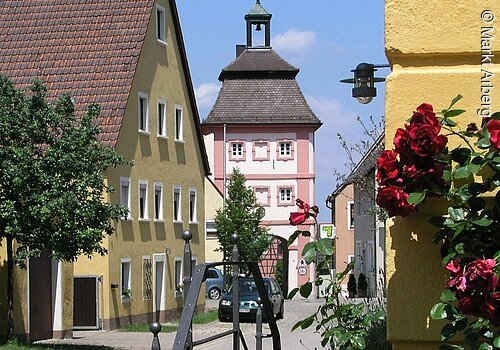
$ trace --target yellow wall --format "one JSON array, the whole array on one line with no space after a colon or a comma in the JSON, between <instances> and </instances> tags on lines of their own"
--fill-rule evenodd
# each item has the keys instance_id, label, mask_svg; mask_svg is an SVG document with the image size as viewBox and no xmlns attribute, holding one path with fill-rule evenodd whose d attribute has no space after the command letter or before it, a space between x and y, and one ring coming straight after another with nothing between
<instances>
[{"instance_id":1,"label":"yellow wall","mask_svg":"<svg viewBox=\"0 0 500 350\"><path fill-rule=\"evenodd\" d=\"M464 1L446 0L434 1L386 0L386 54L393 69L386 82L386 145L390 149L397 128L401 127L420 103L425 102L432 104L436 110L447 108L451 100L458 94L465 96L456 107L468 110L458 121L464 128L469 121L480 124L481 119L476 112L481 105L481 83L481 67L495 74L489 80L496 88L490 94L489 108L492 112L500 110L500 42L491 41L495 58L492 65L485 64L481 66L481 27L495 27L497 36L500 28L500 18L488 23L487 12L482 19L481 14L486 9L500 17L500 3L496 0L484 0ZM428 218L440 210L436 202L428 200L420 212L404 219L398 218L388 221L387 253L388 321L388 336L395 350L408 349L436 349L439 341L439 332L444 323L429 320L428 314L433 304L438 302L446 277L441 265L438 246L430 242L435 229L427 223ZM456 144L458 140L452 140L451 145Z\"/></svg>"},{"instance_id":2,"label":"yellow wall","mask_svg":"<svg viewBox=\"0 0 500 350\"><path fill-rule=\"evenodd\" d=\"M194 114L188 96L188 88L185 80L168 2L164 0L159 2L165 9L167 16L167 45L157 42L155 12L151 18L130 94L116 149L121 154L128 160L133 160L133 167L120 166L116 169L108 169L108 182L118 190L110 196L113 203L120 203L120 177L127 177L131 179L130 188L131 220L119 221L116 226L117 232L105 243L110 253L105 257L86 261L81 258L75 266L75 274L85 274L104 275L104 319L149 313L153 311L153 300L142 300L142 256L149 256L153 262L153 254L163 254L167 253L167 309L176 309L182 306L182 298L176 298L174 290L174 259L183 257L184 241L181 236L184 230L190 230L194 236L191 242L193 256L200 263L205 261L204 232L205 213L204 204L204 171L201 152L193 119ZM132 303L121 303L120 288L110 289L111 283L120 284L121 258L132 258ZM138 133L138 92L147 93L149 100L149 134ZM149 220L138 221L138 180L148 181L148 212ZM157 138L157 98L166 100L167 138ZM154 222L154 182L161 182L163 186L163 222ZM173 185L181 186L182 223L173 223ZM174 109L177 104L183 108L183 143L174 140ZM189 188L195 188L197 197L197 222L189 223ZM204 296L198 302L204 303Z\"/></svg>"},{"instance_id":3,"label":"yellow wall","mask_svg":"<svg viewBox=\"0 0 500 350\"><path fill-rule=\"evenodd\" d=\"M219 192L214 184L207 178L205 181L205 208L206 220L214 220L216 214L216 210L223 207L223 195ZM216 238L207 238L205 242L205 249L206 261L214 262L218 261L222 261L223 257L222 252L213 251L220 246Z\"/></svg>"}]
</instances>

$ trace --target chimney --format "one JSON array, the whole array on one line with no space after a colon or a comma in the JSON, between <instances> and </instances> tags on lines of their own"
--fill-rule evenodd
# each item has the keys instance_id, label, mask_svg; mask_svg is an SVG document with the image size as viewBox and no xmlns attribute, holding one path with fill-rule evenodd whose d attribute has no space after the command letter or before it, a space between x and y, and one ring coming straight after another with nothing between
<instances>
[{"instance_id":1,"label":"chimney","mask_svg":"<svg viewBox=\"0 0 500 350\"><path fill-rule=\"evenodd\" d=\"M236 58L240 57L238 56L248 47L245 45L236 45Z\"/></svg>"}]
</instances>

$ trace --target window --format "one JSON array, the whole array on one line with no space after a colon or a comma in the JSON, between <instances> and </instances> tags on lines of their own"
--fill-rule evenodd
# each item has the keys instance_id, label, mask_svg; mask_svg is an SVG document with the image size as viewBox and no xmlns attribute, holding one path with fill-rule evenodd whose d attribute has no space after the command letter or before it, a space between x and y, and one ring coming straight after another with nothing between
<instances>
[{"instance_id":1,"label":"window","mask_svg":"<svg viewBox=\"0 0 500 350\"><path fill-rule=\"evenodd\" d=\"M257 203L263 206L270 206L270 191L269 187L264 186L260 186L258 187L254 187L254 191Z\"/></svg>"},{"instance_id":2,"label":"window","mask_svg":"<svg viewBox=\"0 0 500 350\"><path fill-rule=\"evenodd\" d=\"M166 101L162 99L158 99L157 110L157 136L160 137L167 137L166 126Z\"/></svg>"},{"instance_id":3,"label":"window","mask_svg":"<svg viewBox=\"0 0 500 350\"><path fill-rule=\"evenodd\" d=\"M254 141L253 144L253 160L256 161L263 161L268 160L270 159L269 154L269 141Z\"/></svg>"},{"instance_id":4,"label":"window","mask_svg":"<svg viewBox=\"0 0 500 350\"><path fill-rule=\"evenodd\" d=\"M176 258L174 263L175 273L175 297L182 297L182 262L181 258Z\"/></svg>"},{"instance_id":5,"label":"window","mask_svg":"<svg viewBox=\"0 0 500 350\"><path fill-rule=\"evenodd\" d=\"M366 262L367 272L370 273L375 274L375 258L374 245L372 241L368 241L367 244L367 264Z\"/></svg>"},{"instance_id":6,"label":"window","mask_svg":"<svg viewBox=\"0 0 500 350\"><path fill-rule=\"evenodd\" d=\"M155 182L154 185L154 220L157 221L162 221L163 219L163 186L161 183Z\"/></svg>"},{"instance_id":7,"label":"window","mask_svg":"<svg viewBox=\"0 0 500 350\"><path fill-rule=\"evenodd\" d=\"M124 219L129 219L131 218L130 211L130 178L120 177L120 204L125 207L128 211Z\"/></svg>"},{"instance_id":8,"label":"window","mask_svg":"<svg viewBox=\"0 0 500 350\"><path fill-rule=\"evenodd\" d=\"M350 201L348 202L347 203L347 217L348 229L352 230L353 228L354 230L354 202Z\"/></svg>"},{"instance_id":9,"label":"window","mask_svg":"<svg viewBox=\"0 0 500 350\"><path fill-rule=\"evenodd\" d=\"M144 300L148 300L151 299L152 295L152 265L150 256L143 256L142 260L143 264L142 278L143 280L142 295Z\"/></svg>"},{"instance_id":10,"label":"window","mask_svg":"<svg viewBox=\"0 0 500 350\"><path fill-rule=\"evenodd\" d=\"M217 239L217 231L215 221L211 220L207 220L205 223L205 227L206 237L208 239Z\"/></svg>"},{"instance_id":11,"label":"window","mask_svg":"<svg viewBox=\"0 0 500 350\"><path fill-rule=\"evenodd\" d=\"M138 120L139 124L138 127L140 132L145 132L146 134L149 130L148 125L148 95L144 93L140 92L138 94Z\"/></svg>"},{"instance_id":12,"label":"window","mask_svg":"<svg viewBox=\"0 0 500 350\"><path fill-rule=\"evenodd\" d=\"M192 188L190 188L189 193L189 223L193 223L197 222L197 193L196 189Z\"/></svg>"},{"instance_id":13,"label":"window","mask_svg":"<svg viewBox=\"0 0 500 350\"><path fill-rule=\"evenodd\" d=\"M146 220L149 218L148 213L148 183L145 181L139 180L139 219Z\"/></svg>"},{"instance_id":14,"label":"window","mask_svg":"<svg viewBox=\"0 0 500 350\"><path fill-rule=\"evenodd\" d=\"M175 140L178 141L183 141L183 112L182 107L176 105L175 110Z\"/></svg>"},{"instance_id":15,"label":"window","mask_svg":"<svg viewBox=\"0 0 500 350\"><path fill-rule=\"evenodd\" d=\"M230 141L229 144L229 159L235 161L241 161L245 160L246 151L245 148L245 143L242 141Z\"/></svg>"},{"instance_id":16,"label":"window","mask_svg":"<svg viewBox=\"0 0 500 350\"><path fill-rule=\"evenodd\" d=\"M285 187L278 187L278 206L286 206L293 205L294 203L294 198L293 189L290 185Z\"/></svg>"},{"instance_id":17,"label":"window","mask_svg":"<svg viewBox=\"0 0 500 350\"><path fill-rule=\"evenodd\" d=\"M121 261L121 298L122 302L130 302L132 297L131 280L131 258L122 258Z\"/></svg>"},{"instance_id":18,"label":"window","mask_svg":"<svg viewBox=\"0 0 500 350\"><path fill-rule=\"evenodd\" d=\"M356 247L355 266L355 270L358 271L362 271L363 259L362 250L361 241L356 241Z\"/></svg>"},{"instance_id":19,"label":"window","mask_svg":"<svg viewBox=\"0 0 500 350\"><path fill-rule=\"evenodd\" d=\"M293 159L293 142L291 141L286 140L282 140L277 142L277 159L286 160Z\"/></svg>"},{"instance_id":20,"label":"window","mask_svg":"<svg viewBox=\"0 0 500 350\"><path fill-rule=\"evenodd\" d=\"M353 255L348 255L347 259L347 263L349 264L353 262L355 262L355 256Z\"/></svg>"},{"instance_id":21,"label":"window","mask_svg":"<svg viewBox=\"0 0 500 350\"><path fill-rule=\"evenodd\" d=\"M176 222L181 222L181 187L176 185L174 186L173 197L173 221Z\"/></svg>"},{"instance_id":22,"label":"window","mask_svg":"<svg viewBox=\"0 0 500 350\"><path fill-rule=\"evenodd\" d=\"M165 27L166 29L165 22L165 8L157 4L156 7L156 26L157 40L162 43L166 42L166 33Z\"/></svg>"}]
</instances>

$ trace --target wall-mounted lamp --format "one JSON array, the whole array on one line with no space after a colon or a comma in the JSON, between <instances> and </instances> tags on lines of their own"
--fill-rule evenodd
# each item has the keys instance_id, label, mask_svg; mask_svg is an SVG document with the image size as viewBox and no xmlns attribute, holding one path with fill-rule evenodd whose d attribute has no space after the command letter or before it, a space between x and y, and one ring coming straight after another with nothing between
<instances>
[{"instance_id":1,"label":"wall-mounted lamp","mask_svg":"<svg viewBox=\"0 0 500 350\"><path fill-rule=\"evenodd\" d=\"M375 83L385 81L385 78L374 77L374 72L378 70L374 68L386 68L391 67L387 64L381 65L377 65L366 63L361 63L353 70L350 71L354 73L354 78L340 80L341 83L345 83L354 84L352 91L352 97L356 98L360 103L365 104L369 103L376 96L376 92Z\"/></svg>"}]
</instances>

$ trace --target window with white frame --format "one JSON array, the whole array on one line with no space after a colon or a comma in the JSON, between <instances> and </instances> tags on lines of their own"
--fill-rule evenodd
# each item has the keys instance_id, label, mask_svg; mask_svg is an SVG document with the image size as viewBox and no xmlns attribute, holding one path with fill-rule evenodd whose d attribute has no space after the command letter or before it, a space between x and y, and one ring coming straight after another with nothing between
<instances>
[{"instance_id":1,"label":"window with white frame","mask_svg":"<svg viewBox=\"0 0 500 350\"><path fill-rule=\"evenodd\" d=\"M294 198L293 187L289 186L281 186L283 187L278 187L278 205L281 206L293 205L294 203Z\"/></svg>"},{"instance_id":2,"label":"window with white frame","mask_svg":"<svg viewBox=\"0 0 500 350\"><path fill-rule=\"evenodd\" d=\"M165 12L165 8L157 4L156 5L156 26L157 40L162 43L166 43L166 33Z\"/></svg>"},{"instance_id":3,"label":"window with white frame","mask_svg":"<svg viewBox=\"0 0 500 350\"><path fill-rule=\"evenodd\" d=\"M355 262L355 256L353 255L348 255L347 259L347 263L349 264Z\"/></svg>"},{"instance_id":4,"label":"window with white frame","mask_svg":"<svg viewBox=\"0 0 500 350\"><path fill-rule=\"evenodd\" d=\"M132 269L132 262L131 258L121 258L121 298L122 302L129 302L132 297L132 287L131 283Z\"/></svg>"},{"instance_id":5,"label":"window with white frame","mask_svg":"<svg viewBox=\"0 0 500 350\"><path fill-rule=\"evenodd\" d=\"M183 110L181 106L176 105L175 108L175 140L178 141L183 141Z\"/></svg>"},{"instance_id":6,"label":"window with white frame","mask_svg":"<svg viewBox=\"0 0 500 350\"><path fill-rule=\"evenodd\" d=\"M280 140L282 141L278 141L277 148L277 159L283 159L287 160L289 159L293 159L293 141L285 140Z\"/></svg>"},{"instance_id":7,"label":"window with white frame","mask_svg":"<svg viewBox=\"0 0 500 350\"><path fill-rule=\"evenodd\" d=\"M158 99L157 108L157 136L160 137L167 137L166 126L166 101L162 99Z\"/></svg>"},{"instance_id":8,"label":"window with white frame","mask_svg":"<svg viewBox=\"0 0 500 350\"><path fill-rule=\"evenodd\" d=\"M147 181L139 180L139 191L138 195L139 201L138 205L139 207L139 219L146 220L149 218L148 213L148 183Z\"/></svg>"},{"instance_id":9,"label":"window with white frame","mask_svg":"<svg viewBox=\"0 0 500 350\"><path fill-rule=\"evenodd\" d=\"M347 219L348 229L352 230L353 228L354 230L354 202L350 201L348 202L347 203Z\"/></svg>"},{"instance_id":10,"label":"window with white frame","mask_svg":"<svg viewBox=\"0 0 500 350\"><path fill-rule=\"evenodd\" d=\"M217 239L217 233L216 224L214 220L206 220L205 225L206 238L209 239Z\"/></svg>"},{"instance_id":11,"label":"window with white frame","mask_svg":"<svg viewBox=\"0 0 500 350\"><path fill-rule=\"evenodd\" d=\"M145 132L146 134L149 130L148 123L149 115L148 117L149 112L148 103L148 95L142 92L138 92L138 128L140 132Z\"/></svg>"},{"instance_id":12,"label":"window with white frame","mask_svg":"<svg viewBox=\"0 0 500 350\"><path fill-rule=\"evenodd\" d=\"M193 223L197 222L197 190L194 188L190 188L189 191L189 223Z\"/></svg>"},{"instance_id":13,"label":"window with white frame","mask_svg":"<svg viewBox=\"0 0 500 350\"><path fill-rule=\"evenodd\" d=\"M131 218L130 209L130 178L122 177L120 177L120 204L126 208L128 212L124 218L125 219L129 219Z\"/></svg>"},{"instance_id":14,"label":"window with white frame","mask_svg":"<svg viewBox=\"0 0 500 350\"><path fill-rule=\"evenodd\" d=\"M245 144L243 141L239 141L235 140L237 141L230 141L229 144L229 159L235 161L241 161L245 160L246 151L245 148Z\"/></svg>"},{"instance_id":15,"label":"window with white frame","mask_svg":"<svg viewBox=\"0 0 500 350\"><path fill-rule=\"evenodd\" d=\"M355 266L355 270L358 271L362 271L363 260L362 247L362 242L360 241L356 241L356 247Z\"/></svg>"},{"instance_id":16,"label":"window with white frame","mask_svg":"<svg viewBox=\"0 0 500 350\"><path fill-rule=\"evenodd\" d=\"M255 188L254 186L254 191L257 203L263 206L269 206L270 204L270 188L267 186L256 186Z\"/></svg>"},{"instance_id":17,"label":"window with white frame","mask_svg":"<svg viewBox=\"0 0 500 350\"><path fill-rule=\"evenodd\" d=\"M181 217L181 187L177 185L174 185L173 194L173 221L176 222L180 222L182 221Z\"/></svg>"},{"instance_id":18,"label":"window with white frame","mask_svg":"<svg viewBox=\"0 0 500 350\"><path fill-rule=\"evenodd\" d=\"M175 272L174 270L175 283L174 287L175 291L175 297L182 297L182 262L181 258L175 258L174 265Z\"/></svg>"},{"instance_id":19,"label":"window with white frame","mask_svg":"<svg viewBox=\"0 0 500 350\"><path fill-rule=\"evenodd\" d=\"M268 160L270 159L269 154L270 154L269 149L269 141L254 141L253 144L253 160L258 161L263 161Z\"/></svg>"},{"instance_id":20,"label":"window with white frame","mask_svg":"<svg viewBox=\"0 0 500 350\"><path fill-rule=\"evenodd\" d=\"M367 252L367 260L366 264L367 272L370 273L375 274L375 258L374 245L372 241L368 241L366 250Z\"/></svg>"},{"instance_id":21,"label":"window with white frame","mask_svg":"<svg viewBox=\"0 0 500 350\"><path fill-rule=\"evenodd\" d=\"M142 295L144 300L148 300L152 298L152 288L153 280L152 282L153 277L152 272L152 265L150 256L143 256L142 261L143 262L142 267L142 278L143 282L142 291Z\"/></svg>"},{"instance_id":22,"label":"window with white frame","mask_svg":"<svg viewBox=\"0 0 500 350\"><path fill-rule=\"evenodd\" d=\"M162 183L156 182L154 184L154 220L157 221L162 221L163 219L163 187Z\"/></svg>"}]
</instances>

